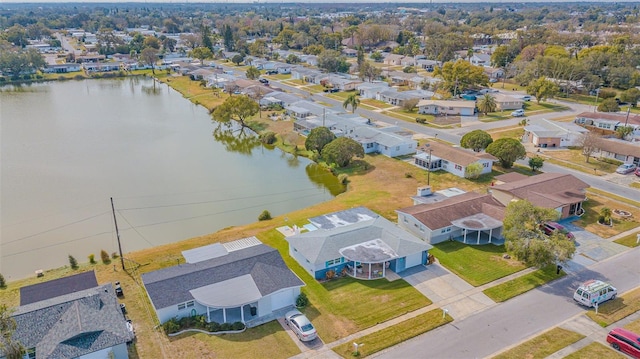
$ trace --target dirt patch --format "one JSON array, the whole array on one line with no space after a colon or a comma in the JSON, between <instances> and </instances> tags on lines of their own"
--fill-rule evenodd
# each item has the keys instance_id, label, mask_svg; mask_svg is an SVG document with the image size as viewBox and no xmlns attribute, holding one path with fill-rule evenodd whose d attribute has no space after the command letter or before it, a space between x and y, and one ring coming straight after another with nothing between
<instances>
[{"instance_id":1,"label":"dirt patch","mask_svg":"<svg viewBox=\"0 0 640 359\"><path fill-rule=\"evenodd\" d=\"M460 124L461 120L460 116L435 116L431 122L438 125L451 125Z\"/></svg>"}]
</instances>

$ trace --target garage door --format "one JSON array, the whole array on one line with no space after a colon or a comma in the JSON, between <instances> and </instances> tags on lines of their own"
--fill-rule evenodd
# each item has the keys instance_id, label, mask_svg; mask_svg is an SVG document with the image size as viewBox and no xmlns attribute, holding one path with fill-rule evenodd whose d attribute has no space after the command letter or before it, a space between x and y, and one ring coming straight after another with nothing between
<instances>
[{"instance_id":1,"label":"garage door","mask_svg":"<svg viewBox=\"0 0 640 359\"><path fill-rule=\"evenodd\" d=\"M288 289L274 294L271 297L272 310L276 310L293 304L294 299L292 297L292 289Z\"/></svg>"},{"instance_id":2,"label":"garage door","mask_svg":"<svg viewBox=\"0 0 640 359\"><path fill-rule=\"evenodd\" d=\"M413 267L417 265L420 265L422 260L422 254L420 251L419 253L413 254L406 257L406 269Z\"/></svg>"}]
</instances>

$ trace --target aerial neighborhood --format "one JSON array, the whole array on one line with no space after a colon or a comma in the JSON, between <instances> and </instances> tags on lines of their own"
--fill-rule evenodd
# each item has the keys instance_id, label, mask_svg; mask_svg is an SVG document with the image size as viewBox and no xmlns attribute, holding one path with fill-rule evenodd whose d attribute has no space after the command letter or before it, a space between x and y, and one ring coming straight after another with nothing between
<instances>
[{"instance_id":1,"label":"aerial neighborhood","mask_svg":"<svg viewBox=\"0 0 640 359\"><path fill-rule=\"evenodd\" d=\"M52 97L51 84L92 84L129 89L128 96L162 97L165 92L206 112L208 141L222 142L224 151L207 155L222 157L234 151L250 159L254 150L275 151L291 167L298 168L330 198L286 214L270 192L209 201L198 197L195 183L204 176L194 158L172 158L174 148L141 120L136 132L96 126L99 136L112 131L122 137L151 138L157 149L117 155L112 161L138 161L132 178L150 189L172 177L142 180L147 165L142 154L171 157L166 172L188 171L194 186L190 203L115 206L96 216L115 226L112 243L101 243L99 259L87 252L88 263L66 251L58 268L41 268L37 258L30 258L24 272L0 265L0 359L69 358L347 358L368 356L382 358L488 358L563 357L640 358L640 107L640 15L634 3L369 3L224 3L68 3L52 4L2 3L0 10L0 100L7 109L16 96ZM159 244L141 232L143 227L209 217L184 208L214 202L220 212L241 219L194 238L178 226L171 243ZM69 219L31 235L14 235L15 222L3 226L2 248L76 224ZM150 219L140 227L127 216L140 208L176 209L182 220ZM29 165L7 161L2 172L27 171L22 179L49 171L75 177L54 163L31 173ZM3 145L3 156L48 144L46 140ZM251 166L253 181L266 181L258 171L271 170L255 159L234 165ZM70 234L63 243L40 242L54 256L58 247L81 242ZM121 243L136 234L147 242L133 249ZM61 132L63 119L52 116L49 133ZM250 218L233 206L238 203L261 215ZM3 130L9 138L20 130L9 124ZM99 162L87 175L109 171ZM232 192L216 182L209 192ZM304 197L292 189L288 202ZM54 218L77 209L59 208ZM296 179L282 175L278 180L286 185ZM66 138L88 136L79 129ZM242 202L253 197L262 199L258 204ZM14 198L3 188L3 202ZM183 130L156 120L174 132Z\"/></svg>"}]
</instances>

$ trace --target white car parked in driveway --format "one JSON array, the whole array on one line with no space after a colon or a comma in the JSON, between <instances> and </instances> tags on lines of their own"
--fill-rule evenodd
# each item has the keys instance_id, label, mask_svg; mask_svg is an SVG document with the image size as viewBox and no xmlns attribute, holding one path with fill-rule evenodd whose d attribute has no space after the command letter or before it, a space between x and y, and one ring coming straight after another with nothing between
<instances>
[{"instance_id":1,"label":"white car parked in driveway","mask_svg":"<svg viewBox=\"0 0 640 359\"><path fill-rule=\"evenodd\" d=\"M635 171L637 166L634 164L630 163L626 163L621 165L616 169L616 173L622 174L626 174L631 173Z\"/></svg>"},{"instance_id":2,"label":"white car parked in driveway","mask_svg":"<svg viewBox=\"0 0 640 359\"><path fill-rule=\"evenodd\" d=\"M514 117L520 117L524 116L524 110L522 109L518 109L514 111L510 114Z\"/></svg>"},{"instance_id":3,"label":"white car parked in driveway","mask_svg":"<svg viewBox=\"0 0 640 359\"><path fill-rule=\"evenodd\" d=\"M285 322L292 330L301 341L311 341L317 338L317 334L316 330L307 317L298 310L293 310L286 313L284 318Z\"/></svg>"}]
</instances>

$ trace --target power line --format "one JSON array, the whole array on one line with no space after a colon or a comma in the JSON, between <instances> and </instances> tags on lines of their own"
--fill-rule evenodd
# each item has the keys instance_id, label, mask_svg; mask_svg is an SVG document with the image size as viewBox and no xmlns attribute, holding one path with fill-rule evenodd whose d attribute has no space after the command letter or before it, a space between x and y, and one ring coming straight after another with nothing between
<instances>
[{"instance_id":1,"label":"power line","mask_svg":"<svg viewBox=\"0 0 640 359\"><path fill-rule=\"evenodd\" d=\"M9 255L3 255L2 258L5 258L21 254L32 252L35 250L39 250L54 247L65 244L90 238L98 236L113 233L110 231L108 232L104 232L98 233L83 237L61 242L56 243L40 247L34 248L30 248L26 250L18 252L7 254Z\"/></svg>"},{"instance_id":2,"label":"power line","mask_svg":"<svg viewBox=\"0 0 640 359\"><path fill-rule=\"evenodd\" d=\"M120 211L121 210L117 210L118 213L130 227L132 229L146 242L152 247L156 245L156 244L153 243L146 239L146 237L141 234L127 219Z\"/></svg>"}]
</instances>

